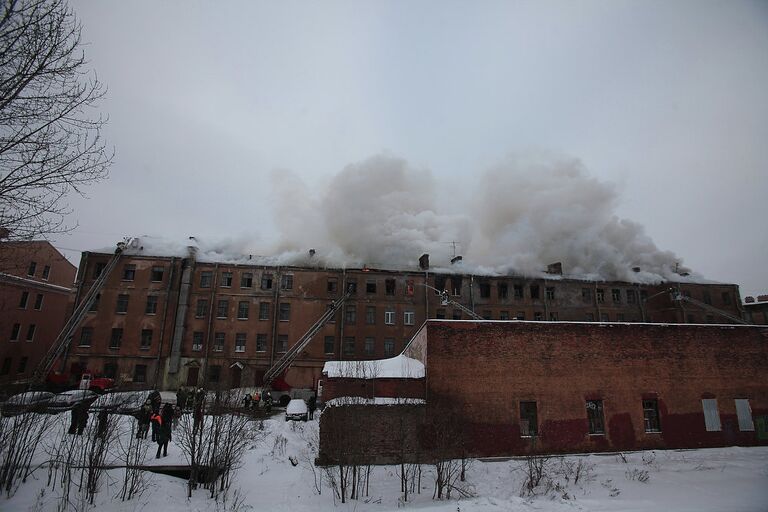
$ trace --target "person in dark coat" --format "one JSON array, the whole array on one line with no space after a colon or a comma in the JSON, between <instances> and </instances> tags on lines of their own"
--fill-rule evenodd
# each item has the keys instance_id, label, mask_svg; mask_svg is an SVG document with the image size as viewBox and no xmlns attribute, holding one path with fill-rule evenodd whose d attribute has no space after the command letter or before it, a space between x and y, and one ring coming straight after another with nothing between
<instances>
[{"instance_id":1,"label":"person in dark coat","mask_svg":"<svg viewBox=\"0 0 768 512\"><path fill-rule=\"evenodd\" d=\"M313 418L314 412L316 409L316 397L314 394L309 398L308 403L308 416L311 421Z\"/></svg>"},{"instance_id":2,"label":"person in dark coat","mask_svg":"<svg viewBox=\"0 0 768 512\"><path fill-rule=\"evenodd\" d=\"M183 410L186 406L187 400L187 395L188 397L187 391L183 388L179 388L179 389L176 394L177 400L177 406Z\"/></svg>"},{"instance_id":3,"label":"person in dark coat","mask_svg":"<svg viewBox=\"0 0 768 512\"><path fill-rule=\"evenodd\" d=\"M88 403L84 401L76 405L74 409L78 411L77 416L78 420L77 427L77 435L82 435L87 425L88 417L89 417L88 408L89 407Z\"/></svg>"},{"instance_id":4,"label":"person in dark coat","mask_svg":"<svg viewBox=\"0 0 768 512\"><path fill-rule=\"evenodd\" d=\"M98 417L96 436L102 438L106 437L108 422L108 412L105 410L103 410L98 413L97 419Z\"/></svg>"},{"instance_id":5,"label":"person in dark coat","mask_svg":"<svg viewBox=\"0 0 768 512\"><path fill-rule=\"evenodd\" d=\"M138 422L137 439L146 439L150 427L150 423L152 412L151 402L147 400L140 410L137 416ZM154 435L152 440L154 441Z\"/></svg>"},{"instance_id":6,"label":"person in dark coat","mask_svg":"<svg viewBox=\"0 0 768 512\"><path fill-rule=\"evenodd\" d=\"M174 413L173 408L170 404L166 404L163 408L161 415L155 415L154 417L160 420L156 420L159 424L158 432L156 438L158 445L156 456L156 458L160 458L162 450L163 457L167 456L167 452L168 444L171 439L171 429ZM153 427L155 424L153 421Z\"/></svg>"}]
</instances>

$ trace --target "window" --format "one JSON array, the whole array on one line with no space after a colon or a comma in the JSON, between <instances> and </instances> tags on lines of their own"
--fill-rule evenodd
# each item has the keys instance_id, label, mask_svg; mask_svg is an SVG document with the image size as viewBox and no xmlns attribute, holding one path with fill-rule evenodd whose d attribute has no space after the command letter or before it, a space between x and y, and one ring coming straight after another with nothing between
<instances>
[{"instance_id":1,"label":"window","mask_svg":"<svg viewBox=\"0 0 768 512\"><path fill-rule=\"evenodd\" d=\"M137 364L134 369L133 382L136 383L142 383L146 382L147 365Z\"/></svg>"},{"instance_id":2,"label":"window","mask_svg":"<svg viewBox=\"0 0 768 512\"><path fill-rule=\"evenodd\" d=\"M225 343L225 333L221 332L216 332L214 336L213 351L216 352L223 352Z\"/></svg>"},{"instance_id":3,"label":"window","mask_svg":"<svg viewBox=\"0 0 768 512\"><path fill-rule=\"evenodd\" d=\"M377 291L377 283L374 281L367 281L366 284L366 293L369 294L375 294Z\"/></svg>"},{"instance_id":4,"label":"window","mask_svg":"<svg viewBox=\"0 0 768 512\"><path fill-rule=\"evenodd\" d=\"M344 306L344 315L345 323L352 324L356 323L356 306L350 305Z\"/></svg>"},{"instance_id":5,"label":"window","mask_svg":"<svg viewBox=\"0 0 768 512\"><path fill-rule=\"evenodd\" d=\"M202 271L200 275L200 288L210 288L212 284L212 272L210 271Z\"/></svg>"},{"instance_id":6,"label":"window","mask_svg":"<svg viewBox=\"0 0 768 512\"><path fill-rule=\"evenodd\" d=\"M414 281L412 280L406 280L405 295L408 296L413 296L414 294L415 287L414 286Z\"/></svg>"},{"instance_id":7,"label":"window","mask_svg":"<svg viewBox=\"0 0 768 512\"><path fill-rule=\"evenodd\" d=\"M266 352L267 342L267 335L265 334L257 334L256 343L256 351L259 352Z\"/></svg>"},{"instance_id":8,"label":"window","mask_svg":"<svg viewBox=\"0 0 768 512\"><path fill-rule=\"evenodd\" d=\"M28 276L34 276L36 272L36 262L32 261L29 266L28 271Z\"/></svg>"},{"instance_id":9,"label":"window","mask_svg":"<svg viewBox=\"0 0 768 512\"><path fill-rule=\"evenodd\" d=\"M735 403L739 428L740 431L753 431L755 430L753 421L751 408L748 399L735 399Z\"/></svg>"},{"instance_id":10,"label":"window","mask_svg":"<svg viewBox=\"0 0 768 512\"><path fill-rule=\"evenodd\" d=\"M345 356L353 356L355 353L355 337L344 337L343 342L343 352Z\"/></svg>"},{"instance_id":11,"label":"window","mask_svg":"<svg viewBox=\"0 0 768 512\"><path fill-rule=\"evenodd\" d=\"M17 341L19 336L21 325L18 323L13 324L10 340L11 341Z\"/></svg>"},{"instance_id":12,"label":"window","mask_svg":"<svg viewBox=\"0 0 768 512\"><path fill-rule=\"evenodd\" d=\"M405 311L404 314L404 324L407 325L414 325L415 317L415 312L411 311Z\"/></svg>"},{"instance_id":13,"label":"window","mask_svg":"<svg viewBox=\"0 0 768 512\"><path fill-rule=\"evenodd\" d=\"M507 311L500 311L499 315L499 319L502 320L509 320L509 312Z\"/></svg>"},{"instance_id":14,"label":"window","mask_svg":"<svg viewBox=\"0 0 768 512\"><path fill-rule=\"evenodd\" d=\"M333 294L337 293L338 289L338 280L335 278L329 278L327 281L327 293Z\"/></svg>"},{"instance_id":15,"label":"window","mask_svg":"<svg viewBox=\"0 0 768 512\"><path fill-rule=\"evenodd\" d=\"M492 318L492 312L489 310L484 310L481 315L483 319L487 320L491 320Z\"/></svg>"},{"instance_id":16,"label":"window","mask_svg":"<svg viewBox=\"0 0 768 512\"><path fill-rule=\"evenodd\" d=\"M617 313L616 317L616 321L619 322L623 322L625 321L625 317L624 313Z\"/></svg>"},{"instance_id":17,"label":"window","mask_svg":"<svg viewBox=\"0 0 768 512\"><path fill-rule=\"evenodd\" d=\"M246 350L246 333L236 333L235 338L235 353L244 353Z\"/></svg>"},{"instance_id":18,"label":"window","mask_svg":"<svg viewBox=\"0 0 768 512\"><path fill-rule=\"evenodd\" d=\"M587 419L588 417L589 434L604 434L605 432L604 424L603 401L601 400L587 400L586 403Z\"/></svg>"},{"instance_id":19,"label":"window","mask_svg":"<svg viewBox=\"0 0 768 512\"><path fill-rule=\"evenodd\" d=\"M635 290L627 290L626 293L627 300L627 304L636 304L637 302L637 294Z\"/></svg>"},{"instance_id":20,"label":"window","mask_svg":"<svg viewBox=\"0 0 768 512\"><path fill-rule=\"evenodd\" d=\"M129 299L129 295L125 294L119 294L117 298L116 309L116 313L127 313Z\"/></svg>"},{"instance_id":21,"label":"window","mask_svg":"<svg viewBox=\"0 0 768 512\"><path fill-rule=\"evenodd\" d=\"M231 287L232 285L233 277L233 273L228 271L227 271L221 273L221 287Z\"/></svg>"},{"instance_id":22,"label":"window","mask_svg":"<svg viewBox=\"0 0 768 512\"><path fill-rule=\"evenodd\" d=\"M25 372L28 360L28 357L25 356L20 359L19 365L16 372L20 374Z\"/></svg>"},{"instance_id":23,"label":"window","mask_svg":"<svg viewBox=\"0 0 768 512\"><path fill-rule=\"evenodd\" d=\"M497 292L499 300L500 299L507 299L508 297L508 284L506 283L498 283L497 288Z\"/></svg>"},{"instance_id":24,"label":"window","mask_svg":"<svg viewBox=\"0 0 768 512\"><path fill-rule=\"evenodd\" d=\"M549 301L555 300L555 288L553 287L546 287L545 290L545 298Z\"/></svg>"},{"instance_id":25,"label":"window","mask_svg":"<svg viewBox=\"0 0 768 512\"><path fill-rule=\"evenodd\" d=\"M353 295L357 293L357 280L352 278L347 280L347 291L349 291Z\"/></svg>"},{"instance_id":26,"label":"window","mask_svg":"<svg viewBox=\"0 0 768 512\"><path fill-rule=\"evenodd\" d=\"M374 325L375 324L376 314L376 307L374 306L367 306L366 309L366 324L370 325Z\"/></svg>"},{"instance_id":27,"label":"window","mask_svg":"<svg viewBox=\"0 0 768 512\"><path fill-rule=\"evenodd\" d=\"M537 285L531 285L530 288L530 293L531 299L539 299L539 286Z\"/></svg>"},{"instance_id":28,"label":"window","mask_svg":"<svg viewBox=\"0 0 768 512\"><path fill-rule=\"evenodd\" d=\"M165 268L156 266L157 267L152 267L151 274L151 281L154 282L163 282L164 269Z\"/></svg>"},{"instance_id":29,"label":"window","mask_svg":"<svg viewBox=\"0 0 768 512\"><path fill-rule=\"evenodd\" d=\"M436 311L435 318L440 319L444 319L446 318L446 314L444 309L437 309Z\"/></svg>"},{"instance_id":30,"label":"window","mask_svg":"<svg viewBox=\"0 0 768 512\"><path fill-rule=\"evenodd\" d=\"M518 312L515 318L518 320L520 320L524 321L526 318L525 312L523 311L518 311Z\"/></svg>"},{"instance_id":31,"label":"window","mask_svg":"<svg viewBox=\"0 0 768 512\"><path fill-rule=\"evenodd\" d=\"M287 335L281 334L282 335L278 335L277 346L277 352L279 353L283 353L287 352L288 348L288 337Z\"/></svg>"},{"instance_id":32,"label":"window","mask_svg":"<svg viewBox=\"0 0 768 512\"><path fill-rule=\"evenodd\" d=\"M221 366L217 365L212 365L209 369L209 382L217 384L220 382L221 376Z\"/></svg>"},{"instance_id":33,"label":"window","mask_svg":"<svg viewBox=\"0 0 768 512\"><path fill-rule=\"evenodd\" d=\"M259 320L268 320L269 318L269 309L270 304L266 302L260 302L259 305Z\"/></svg>"},{"instance_id":34,"label":"window","mask_svg":"<svg viewBox=\"0 0 768 512\"><path fill-rule=\"evenodd\" d=\"M394 296L396 292L396 283L395 279L386 279L385 282L385 294L388 296Z\"/></svg>"},{"instance_id":35,"label":"window","mask_svg":"<svg viewBox=\"0 0 768 512\"><path fill-rule=\"evenodd\" d=\"M534 321L542 321L544 320L544 316L542 312L537 312L534 312Z\"/></svg>"},{"instance_id":36,"label":"window","mask_svg":"<svg viewBox=\"0 0 768 512\"><path fill-rule=\"evenodd\" d=\"M2 368L0 368L0 375L7 375L10 371L10 370L12 363L12 358L8 357L6 357L5 359L4 357Z\"/></svg>"},{"instance_id":37,"label":"window","mask_svg":"<svg viewBox=\"0 0 768 512\"><path fill-rule=\"evenodd\" d=\"M607 313L601 313L600 318L602 323L603 322L610 322L610 315Z\"/></svg>"},{"instance_id":38,"label":"window","mask_svg":"<svg viewBox=\"0 0 768 512\"><path fill-rule=\"evenodd\" d=\"M26 309L29 297L29 292L27 291L23 291L19 302L19 308L24 309Z\"/></svg>"},{"instance_id":39,"label":"window","mask_svg":"<svg viewBox=\"0 0 768 512\"><path fill-rule=\"evenodd\" d=\"M725 305L730 305L731 303L731 297L729 293L730 292L724 291L721 295L722 299L722 303Z\"/></svg>"},{"instance_id":40,"label":"window","mask_svg":"<svg viewBox=\"0 0 768 512\"><path fill-rule=\"evenodd\" d=\"M117 363L104 363L104 369L103 373L105 377L113 379L117 378L118 368Z\"/></svg>"},{"instance_id":41,"label":"window","mask_svg":"<svg viewBox=\"0 0 768 512\"><path fill-rule=\"evenodd\" d=\"M26 338L26 341L29 342L33 341L36 330L36 325L31 323L28 327Z\"/></svg>"},{"instance_id":42,"label":"window","mask_svg":"<svg viewBox=\"0 0 768 512\"><path fill-rule=\"evenodd\" d=\"M132 264L126 264L123 268L122 281L133 281L135 278L136 269L136 265Z\"/></svg>"},{"instance_id":43,"label":"window","mask_svg":"<svg viewBox=\"0 0 768 512\"><path fill-rule=\"evenodd\" d=\"M386 326L387 325L394 325L395 323L395 311L391 310L386 310L384 318Z\"/></svg>"},{"instance_id":44,"label":"window","mask_svg":"<svg viewBox=\"0 0 768 512\"><path fill-rule=\"evenodd\" d=\"M202 351L203 345L203 332L195 331L197 332L193 332L192 347L192 351L199 352L197 351Z\"/></svg>"},{"instance_id":45,"label":"window","mask_svg":"<svg viewBox=\"0 0 768 512\"><path fill-rule=\"evenodd\" d=\"M717 405L717 399L702 399L702 406L704 414L705 424L706 431L721 431L721 425Z\"/></svg>"},{"instance_id":46,"label":"window","mask_svg":"<svg viewBox=\"0 0 768 512\"><path fill-rule=\"evenodd\" d=\"M119 349L121 345L122 341L123 333L123 328L114 328L111 330L111 334L109 346L110 349Z\"/></svg>"},{"instance_id":47,"label":"window","mask_svg":"<svg viewBox=\"0 0 768 512\"><path fill-rule=\"evenodd\" d=\"M43 280L47 280L49 279L50 271L51 267L49 265L45 265L42 274L42 278Z\"/></svg>"},{"instance_id":48,"label":"window","mask_svg":"<svg viewBox=\"0 0 768 512\"><path fill-rule=\"evenodd\" d=\"M290 321L291 304L289 303L279 303L279 321Z\"/></svg>"},{"instance_id":49,"label":"window","mask_svg":"<svg viewBox=\"0 0 768 512\"><path fill-rule=\"evenodd\" d=\"M515 284L514 286L513 284L513 295L515 299L522 299L524 294L523 287L524 286Z\"/></svg>"},{"instance_id":50,"label":"window","mask_svg":"<svg viewBox=\"0 0 768 512\"><path fill-rule=\"evenodd\" d=\"M332 336L325 336L324 341L324 353L328 355L331 355L335 353L335 338Z\"/></svg>"},{"instance_id":51,"label":"window","mask_svg":"<svg viewBox=\"0 0 768 512\"><path fill-rule=\"evenodd\" d=\"M145 314L156 314L158 301L158 296L154 295L148 295L145 310Z\"/></svg>"},{"instance_id":52,"label":"window","mask_svg":"<svg viewBox=\"0 0 768 512\"><path fill-rule=\"evenodd\" d=\"M240 287L240 288L247 289L248 289L252 288L253 284L253 273L249 272L244 272L241 274Z\"/></svg>"},{"instance_id":53,"label":"window","mask_svg":"<svg viewBox=\"0 0 768 512\"><path fill-rule=\"evenodd\" d=\"M462 318L462 311L458 309L454 309L453 311L452 309L452 319L457 320L461 320Z\"/></svg>"},{"instance_id":54,"label":"window","mask_svg":"<svg viewBox=\"0 0 768 512\"><path fill-rule=\"evenodd\" d=\"M295 277L291 274L285 274L281 276L281 289L284 290L291 290L293 287L293 277Z\"/></svg>"},{"instance_id":55,"label":"window","mask_svg":"<svg viewBox=\"0 0 768 512\"><path fill-rule=\"evenodd\" d=\"M617 304L622 302L621 301L621 290L619 289L612 289L612 301Z\"/></svg>"},{"instance_id":56,"label":"window","mask_svg":"<svg viewBox=\"0 0 768 512\"><path fill-rule=\"evenodd\" d=\"M151 347L153 332L153 330L149 329L142 329L141 334L140 349L147 350Z\"/></svg>"},{"instance_id":57,"label":"window","mask_svg":"<svg viewBox=\"0 0 768 512\"><path fill-rule=\"evenodd\" d=\"M479 284L480 294L481 298L489 298L490 296L490 283L486 282L480 282Z\"/></svg>"},{"instance_id":58,"label":"window","mask_svg":"<svg viewBox=\"0 0 768 512\"><path fill-rule=\"evenodd\" d=\"M106 266L106 264L102 262L100 262L95 264L93 274L93 279L98 279L101 275Z\"/></svg>"},{"instance_id":59,"label":"window","mask_svg":"<svg viewBox=\"0 0 768 512\"><path fill-rule=\"evenodd\" d=\"M365 340L364 348L365 352L366 355L370 356L374 355L375 351L375 339L371 337L366 337Z\"/></svg>"},{"instance_id":60,"label":"window","mask_svg":"<svg viewBox=\"0 0 768 512\"><path fill-rule=\"evenodd\" d=\"M240 319L248 319L249 317L249 301L239 301L238 306L238 313L237 318Z\"/></svg>"},{"instance_id":61,"label":"window","mask_svg":"<svg viewBox=\"0 0 768 512\"><path fill-rule=\"evenodd\" d=\"M95 294L97 295L93 298L88 310L90 312L97 312L98 310L101 294Z\"/></svg>"},{"instance_id":62,"label":"window","mask_svg":"<svg viewBox=\"0 0 768 512\"><path fill-rule=\"evenodd\" d=\"M658 400L655 399L642 400L645 432L653 433L654 432L661 432L660 423L660 419L658 409Z\"/></svg>"},{"instance_id":63,"label":"window","mask_svg":"<svg viewBox=\"0 0 768 512\"><path fill-rule=\"evenodd\" d=\"M220 299L217 303L217 318L225 319L228 315L229 301L228 299Z\"/></svg>"},{"instance_id":64,"label":"window","mask_svg":"<svg viewBox=\"0 0 768 512\"><path fill-rule=\"evenodd\" d=\"M262 290L271 290L272 286L273 278L271 273L266 273L262 274L261 282L261 286L260 286Z\"/></svg>"},{"instance_id":65,"label":"window","mask_svg":"<svg viewBox=\"0 0 768 512\"><path fill-rule=\"evenodd\" d=\"M395 341L391 338L388 338L384 340L384 353L385 357L392 357L394 354Z\"/></svg>"},{"instance_id":66,"label":"window","mask_svg":"<svg viewBox=\"0 0 768 512\"><path fill-rule=\"evenodd\" d=\"M704 290L703 293L703 302L708 305L711 305L712 303L711 295L709 290Z\"/></svg>"},{"instance_id":67,"label":"window","mask_svg":"<svg viewBox=\"0 0 768 512\"><path fill-rule=\"evenodd\" d=\"M605 294L603 289L597 289L596 292L596 297L597 303L602 304L605 302Z\"/></svg>"},{"instance_id":68,"label":"window","mask_svg":"<svg viewBox=\"0 0 768 512\"><path fill-rule=\"evenodd\" d=\"M92 343L93 335L93 327L83 327L81 330L81 335L79 341L79 347L90 347Z\"/></svg>"},{"instance_id":69,"label":"window","mask_svg":"<svg viewBox=\"0 0 768 512\"><path fill-rule=\"evenodd\" d=\"M549 315L549 320L552 321L558 321L558 313L556 312L550 312Z\"/></svg>"},{"instance_id":70,"label":"window","mask_svg":"<svg viewBox=\"0 0 768 512\"><path fill-rule=\"evenodd\" d=\"M434 279L434 287L437 291L438 289L438 294L442 292L442 291L446 289L446 285L447 277L444 275L436 275Z\"/></svg>"},{"instance_id":71,"label":"window","mask_svg":"<svg viewBox=\"0 0 768 512\"><path fill-rule=\"evenodd\" d=\"M461 295L462 283L462 276L459 276L455 275L451 277L452 289L452 295L456 296L460 296Z\"/></svg>"},{"instance_id":72,"label":"window","mask_svg":"<svg viewBox=\"0 0 768 512\"><path fill-rule=\"evenodd\" d=\"M198 299L196 305L196 317L199 318L206 316L208 309L208 299Z\"/></svg>"},{"instance_id":73,"label":"window","mask_svg":"<svg viewBox=\"0 0 768 512\"><path fill-rule=\"evenodd\" d=\"M528 437L532 437L538 435L537 414L537 407L535 401L520 401L520 430L521 436Z\"/></svg>"},{"instance_id":74,"label":"window","mask_svg":"<svg viewBox=\"0 0 768 512\"><path fill-rule=\"evenodd\" d=\"M589 322L594 322L594 314L592 313L586 313L585 318L586 321Z\"/></svg>"}]
</instances>

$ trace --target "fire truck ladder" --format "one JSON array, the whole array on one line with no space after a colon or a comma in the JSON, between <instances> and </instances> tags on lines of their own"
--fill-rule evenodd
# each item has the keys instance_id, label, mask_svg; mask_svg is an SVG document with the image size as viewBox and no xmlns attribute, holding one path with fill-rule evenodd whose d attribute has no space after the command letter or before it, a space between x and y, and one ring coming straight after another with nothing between
<instances>
[{"instance_id":1,"label":"fire truck ladder","mask_svg":"<svg viewBox=\"0 0 768 512\"><path fill-rule=\"evenodd\" d=\"M263 383L264 388L268 387L276 377L286 370L306 347L317 333L337 312L353 291L349 290L345 295L329 305L325 312L309 329L290 350L265 372Z\"/></svg>"},{"instance_id":2,"label":"fire truck ladder","mask_svg":"<svg viewBox=\"0 0 768 512\"><path fill-rule=\"evenodd\" d=\"M31 383L39 383L43 382L56 361L69 345L73 333L88 312L92 302L103 287L109 275L116 265L122 254L123 250L126 246L126 242L119 242L113 256L86 294L84 298L75 309L67 322L53 343L36 368L31 378Z\"/></svg>"},{"instance_id":3,"label":"fire truck ladder","mask_svg":"<svg viewBox=\"0 0 768 512\"><path fill-rule=\"evenodd\" d=\"M435 291L440 295L441 305L446 306L450 305L454 307L458 308L470 316L473 320L484 320L484 318L465 306L456 301L450 299L449 294L447 290L438 290L438 289L426 284L418 283L425 287Z\"/></svg>"},{"instance_id":4,"label":"fire truck ladder","mask_svg":"<svg viewBox=\"0 0 768 512\"><path fill-rule=\"evenodd\" d=\"M748 325L751 323L705 303L684 295L678 291L670 287L671 297L672 301L684 301L697 306L705 310L719 315L729 319L737 323Z\"/></svg>"}]
</instances>

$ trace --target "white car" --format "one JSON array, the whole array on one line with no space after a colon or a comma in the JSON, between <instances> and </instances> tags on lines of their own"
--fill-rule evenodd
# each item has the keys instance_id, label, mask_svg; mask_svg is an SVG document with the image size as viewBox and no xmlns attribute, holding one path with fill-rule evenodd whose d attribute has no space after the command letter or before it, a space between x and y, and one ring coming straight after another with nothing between
<instances>
[{"instance_id":1,"label":"white car","mask_svg":"<svg viewBox=\"0 0 768 512\"><path fill-rule=\"evenodd\" d=\"M54 393L38 391L32 391L19 394L12 396L2 405L2 414L5 416L11 416L20 414L26 412L43 412L50 400L54 397Z\"/></svg>"},{"instance_id":2,"label":"white car","mask_svg":"<svg viewBox=\"0 0 768 512\"><path fill-rule=\"evenodd\" d=\"M292 420L297 420L308 421L308 410L306 402L302 399L291 399L286 408L285 421Z\"/></svg>"},{"instance_id":3,"label":"white car","mask_svg":"<svg viewBox=\"0 0 768 512\"><path fill-rule=\"evenodd\" d=\"M85 389L78 389L64 392L56 395L48 402L47 408L50 413L55 413L72 409L76 405L83 402L92 402L97 399L99 395L92 391Z\"/></svg>"}]
</instances>

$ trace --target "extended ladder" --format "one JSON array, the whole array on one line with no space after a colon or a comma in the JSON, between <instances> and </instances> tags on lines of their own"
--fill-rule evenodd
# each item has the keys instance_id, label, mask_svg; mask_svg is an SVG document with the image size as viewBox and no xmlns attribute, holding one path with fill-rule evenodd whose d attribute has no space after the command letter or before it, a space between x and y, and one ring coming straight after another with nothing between
<instances>
[{"instance_id":1,"label":"extended ladder","mask_svg":"<svg viewBox=\"0 0 768 512\"><path fill-rule=\"evenodd\" d=\"M684 295L678 291L670 287L671 297L673 301L684 301L695 305L705 310L719 315L729 319L737 323L742 324L750 325L750 323L740 318L693 298Z\"/></svg>"},{"instance_id":2,"label":"extended ladder","mask_svg":"<svg viewBox=\"0 0 768 512\"><path fill-rule=\"evenodd\" d=\"M71 341L72 334L86 315L92 303L103 287L109 275L117 264L126 245L126 242L119 242L115 253L86 294L84 298L75 309L67 322L53 343L36 368L31 378L31 383L39 383L43 382L56 361L66 349ZM83 275L80 279L84 279Z\"/></svg>"},{"instance_id":3,"label":"extended ladder","mask_svg":"<svg viewBox=\"0 0 768 512\"><path fill-rule=\"evenodd\" d=\"M288 368L325 324L335 315L352 292L350 289L346 294L329 305L327 310L291 348L271 367L265 372L263 382L264 388L268 387L275 378Z\"/></svg>"}]
</instances>

